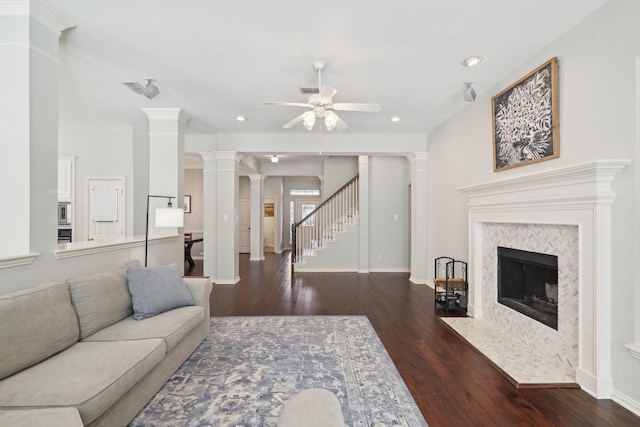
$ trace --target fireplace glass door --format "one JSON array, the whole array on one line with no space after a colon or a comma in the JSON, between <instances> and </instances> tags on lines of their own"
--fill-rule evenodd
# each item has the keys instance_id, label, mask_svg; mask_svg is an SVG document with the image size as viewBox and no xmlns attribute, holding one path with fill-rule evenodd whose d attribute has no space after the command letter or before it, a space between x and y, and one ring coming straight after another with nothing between
<instances>
[{"instance_id":1,"label":"fireplace glass door","mask_svg":"<svg viewBox=\"0 0 640 427\"><path fill-rule=\"evenodd\" d=\"M557 330L558 324L558 265L557 256L514 249L510 248L498 247L498 302Z\"/></svg>"}]
</instances>

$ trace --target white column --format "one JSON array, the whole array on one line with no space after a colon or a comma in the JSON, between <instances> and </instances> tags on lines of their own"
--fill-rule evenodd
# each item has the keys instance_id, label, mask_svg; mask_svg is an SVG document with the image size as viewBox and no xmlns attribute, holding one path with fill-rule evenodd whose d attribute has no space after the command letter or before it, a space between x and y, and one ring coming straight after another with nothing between
<instances>
[{"instance_id":1,"label":"white column","mask_svg":"<svg viewBox=\"0 0 640 427\"><path fill-rule=\"evenodd\" d=\"M218 163L217 176L217 203L216 207L217 213L217 236L216 245L217 267L216 284L236 284L239 280L239 256L238 252L239 242L239 176L238 172L239 164L242 155L232 150L232 152L217 152Z\"/></svg>"},{"instance_id":2,"label":"white column","mask_svg":"<svg viewBox=\"0 0 640 427\"><path fill-rule=\"evenodd\" d=\"M0 182L4 183L1 195L3 200L10 204L10 209L1 217L0 232L2 239L0 246L0 258L3 266L32 263L39 252L52 251L57 243L57 222L56 213L57 191L58 123L58 55L59 35L69 26L42 2L32 0L23 2L0 1L0 66L2 77L0 81L0 158L4 159L0 174Z\"/></svg>"},{"instance_id":3,"label":"white column","mask_svg":"<svg viewBox=\"0 0 640 427\"><path fill-rule=\"evenodd\" d=\"M251 198L250 205L251 209L250 218L250 261L257 261L264 260L264 220L263 216L264 210L264 182L265 176L261 174L249 174L251 186Z\"/></svg>"},{"instance_id":4,"label":"white column","mask_svg":"<svg viewBox=\"0 0 640 427\"><path fill-rule=\"evenodd\" d=\"M408 157L411 164L411 247L410 274L410 281L417 283L427 283L427 270L428 266L427 241L428 234L427 221L428 217L427 200L427 153L415 153Z\"/></svg>"},{"instance_id":5,"label":"white column","mask_svg":"<svg viewBox=\"0 0 640 427\"><path fill-rule=\"evenodd\" d=\"M183 207L184 183L184 127L190 118L181 108L143 108L149 119L149 195L176 197L172 201L173 207ZM150 198L149 203L149 236L154 237L178 234L180 238L175 250L175 256L174 260L178 266L184 267L184 237L181 229L171 228L155 228L155 208L167 207L168 199L160 198ZM154 265L151 251L149 251L149 266Z\"/></svg>"},{"instance_id":6,"label":"white column","mask_svg":"<svg viewBox=\"0 0 640 427\"><path fill-rule=\"evenodd\" d=\"M359 250L358 273L369 273L369 156L359 156L358 160L359 164L359 199L359 216L358 220L359 238Z\"/></svg>"},{"instance_id":7,"label":"white column","mask_svg":"<svg viewBox=\"0 0 640 427\"><path fill-rule=\"evenodd\" d=\"M217 226L218 222L217 211L217 193L218 189L217 180L217 155L213 152L200 153L203 160L203 247L204 254L203 261L203 275L210 277L213 282L217 282L217 253L218 249L217 242Z\"/></svg>"}]
</instances>

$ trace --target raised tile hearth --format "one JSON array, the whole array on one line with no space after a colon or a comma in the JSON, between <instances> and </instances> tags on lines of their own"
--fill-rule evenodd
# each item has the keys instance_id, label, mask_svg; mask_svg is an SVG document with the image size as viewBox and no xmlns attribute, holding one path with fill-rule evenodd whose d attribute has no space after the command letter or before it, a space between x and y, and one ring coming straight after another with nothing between
<instances>
[{"instance_id":1,"label":"raised tile hearth","mask_svg":"<svg viewBox=\"0 0 640 427\"><path fill-rule=\"evenodd\" d=\"M611 208L615 195L610 186L616 174L630 162L626 160L598 160L593 162L489 182L458 189L468 197L469 241L469 317L446 322L497 365L509 366L502 369L519 384L570 384L574 382L596 398L610 398L613 391L611 375ZM554 329L497 302L497 246L558 256L558 330ZM545 369L556 372L553 377L545 378L531 372L540 372ZM509 354L499 340L510 344L514 350ZM552 370L548 362L558 365L558 370ZM512 369L513 362L522 366ZM532 353L532 359L524 353Z\"/></svg>"}]
</instances>

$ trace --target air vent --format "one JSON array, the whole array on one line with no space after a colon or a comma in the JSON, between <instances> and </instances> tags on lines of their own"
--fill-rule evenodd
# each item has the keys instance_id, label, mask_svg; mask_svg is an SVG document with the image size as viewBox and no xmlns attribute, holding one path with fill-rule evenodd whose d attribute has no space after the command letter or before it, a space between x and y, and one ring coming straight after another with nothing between
<instances>
[{"instance_id":1,"label":"air vent","mask_svg":"<svg viewBox=\"0 0 640 427\"><path fill-rule=\"evenodd\" d=\"M319 93L319 88L315 87L313 88L300 88L300 94L304 95L317 94Z\"/></svg>"}]
</instances>

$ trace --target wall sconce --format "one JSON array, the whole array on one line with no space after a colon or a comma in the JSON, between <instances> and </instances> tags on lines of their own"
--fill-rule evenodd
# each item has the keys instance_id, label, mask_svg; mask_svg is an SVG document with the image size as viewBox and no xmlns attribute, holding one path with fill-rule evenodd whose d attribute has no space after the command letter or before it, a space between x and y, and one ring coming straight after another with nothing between
<instances>
[{"instance_id":1,"label":"wall sconce","mask_svg":"<svg viewBox=\"0 0 640 427\"><path fill-rule=\"evenodd\" d=\"M150 198L164 198L169 199L167 206L167 208L157 208L155 218L155 226L161 228L175 227L179 228L184 226L184 210L179 208L173 208L170 200L176 197L168 196L148 195L147 198L146 221L145 244L145 259L144 266L147 267L148 242L149 228L149 208Z\"/></svg>"},{"instance_id":2,"label":"wall sconce","mask_svg":"<svg viewBox=\"0 0 640 427\"><path fill-rule=\"evenodd\" d=\"M278 163L279 159L277 156L278 155L272 155L271 159L271 163L276 164Z\"/></svg>"}]
</instances>

